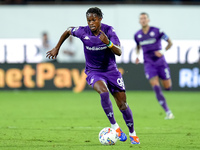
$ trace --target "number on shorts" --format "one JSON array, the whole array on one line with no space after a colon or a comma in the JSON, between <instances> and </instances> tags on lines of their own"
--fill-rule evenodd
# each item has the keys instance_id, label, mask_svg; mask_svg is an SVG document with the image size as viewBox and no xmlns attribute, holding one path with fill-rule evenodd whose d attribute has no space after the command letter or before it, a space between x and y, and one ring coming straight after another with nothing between
<instances>
[{"instance_id":1,"label":"number on shorts","mask_svg":"<svg viewBox=\"0 0 200 150\"><path fill-rule=\"evenodd\" d=\"M125 87L124 83L123 78L118 78L117 81L118 85L122 87L124 90L125 88Z\"/></svg>"},{"instance_id":2,"label":"number on shorts","mask_svg":"<svg viewBox=\"0 0 200 150\"><path fill-rule=\"evenodd\" d=\"M167 79L170 78L170 74L168 68L166 68L164 69L165 73Z\"/></svg>"}]
</instances>

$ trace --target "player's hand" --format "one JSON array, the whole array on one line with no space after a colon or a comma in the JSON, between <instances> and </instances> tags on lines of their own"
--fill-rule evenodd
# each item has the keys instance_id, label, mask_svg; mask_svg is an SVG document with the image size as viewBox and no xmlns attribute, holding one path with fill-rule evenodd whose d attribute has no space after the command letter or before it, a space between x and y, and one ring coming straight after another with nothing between
<instances>
[{"instance_id":1,"label":"player's hand","mask_svg":"<svg viewBox=\"0 0 200 150\"><path fill-rule=\"evenodd\" d=\"M46 57L50 59L56 59L56 58L58 54L58 49L57 48L53 48L53 49L47 52L46 55L47 53Z\"/></svg>"},{"instance_id":2,"label":"player's hand","mask_svg":"<svg viewBox=\"0 0 200 150\"><path fill-rule=\"evenodd\" d=\"M108 45L109 44L109 40L106 34L101 30L100 31L101 33L99 39L100 37L100 40L104 43Z\"/></svg>"},{"instance_id":3,"label":"player's hand","mask_svg":"<svg viewBox=\"0 0 200 150\"><path fill-rule=\"evenodd\" d=\"M157 51L154 52L155 56L160 57L164 56L163 55L161 52Z\"/></svg>"},{"instance_id":4,"label":"player's hand","mask_svg":"<svg viewBox=\"0 0 200 150\"><path fill-rule=\"evenodd\" d=\"M140 63L138 62L140 62L138 57L137 56L135 63L138 64Z\"/></svg>"}]
</instances>

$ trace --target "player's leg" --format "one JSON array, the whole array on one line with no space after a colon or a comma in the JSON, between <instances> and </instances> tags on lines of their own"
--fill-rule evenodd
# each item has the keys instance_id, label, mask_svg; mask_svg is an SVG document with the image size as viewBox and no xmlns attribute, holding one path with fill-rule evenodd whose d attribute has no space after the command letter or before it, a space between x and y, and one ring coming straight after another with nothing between
<instances>
[{"instance_id":1,"label":"player's leg","mask_svg":"<svg viewBox=\"0 0 200 150\"><path fill-rule=\"evenodd\" d=\"M111 101L110 101L108 89L106 84L104 83L106 82L101 81L97 81L94 85L94 89L100 94L101 98L101 103L104 110L107 116L110 121L111 125L111 129L112 127L118 134L119 140L122 141L126 141L127 137L126 138L125 132L124 134L115 120L113 110Z\"/></svg>"},{"instance_id":2,"label":"player's leg","mask_svg":"<svg viewBox=\"0 0 200 150\"><path fill-rule=\"evenodd\" d=\"M117 124L114 117L113 109L111 101L109 97L109 92L107 86L105 82L101 80L100 80L96 82L95 81L93 88L99 93L101 98L101 102L102 108L103 108L105 113L106 113L106 115L108 118L112 126L113 125L117 125Z\"/></svg>"},{"instance_id":3,"label":"player's leg","mask_svg":"<svg viewBox=\"0 0 200 150\"><path fill-rule=\"evenodd\" d=\"M170 70L167 64L163 67L160 67L158 72L159 74L160 79L161 77L161 82L163 86L166 91L170 91L172 86L171 78L170 74ZM169 108L167 112L166 111L166 115L165 119L173 119L174 117L174 116L171 110Z\"/></svg>"},{"instance_id":4,"label":"player's leg","mask_svg":"<svg viewBox=\"0 0 200 150\"><path fill-rule=\"evenodd\" d=\"M163 71L163 69L168 65L164 62L162 66L158 67L153 66L150 64L145 64L144 67L146 76L155 93L157 99L161 106L164 110L166 113L166 114L170 111L166 102L166 100L162 92L162 91L159 81L159 77L164 79L164 76L169 78L169 74L168 73L167 74L165 68Z\"/></svg>"},{"instance_id":5,"label":"player's leg","mask_svg":"<svg viewBox=\"0 0 200 150\"><path fill-rule=\"evenodd\" d=\"M108 87L114 98L119 108L123 115L123 117L129 129L131 136L131 143L134 144L139 144L139 139L134 131L134 127L132 113L131 109L128 106L126 102L125 86L124 83L121 73L119 71L113 72L113 71L109 73L108 73L106 77L107 77L107 83ZM118 132L118 136L121 141L125 141L127 139L126 135L122 132L120 128L119 128L115 130Z\"/></svg>"},{"instance_id":6,"label":"player's leg","mask_svg":"<svg viewBox=\"0 0 200 150\"><path fill-rule=\"evenodd\" d=\"M136 133L134 129L134 123L133 119L132 112L126 101L126 95L124 91L120 91L122 92L117 92L113 93L113 96L117 104L117 105L121 112L128 128L129 128L129 133L130 139L132 144L140 144L139 139L136 135ZM119 128L118 130L120 130Z\"/></svg>"},{"instance_id":7,"label":"player's leg","mask_svg":"<svg viewBox=\"0 0 200 150\"><path fill-rule=\"evenodd\" d=\"M161 80L162 85L166 91L170 91L172 87L172 84L171 79L167 79L165 80Z\"/></svg>"},{"instance_id":8,"label":"player's leg","mask_svg":"<svg viewBox=\"0 0 200 150\"><path fill-rule=\"evenodd\" d=\"M162 92L162 90L159 83L159 77L157 76L153 77L152 77L149 81L155 93L157 99L160 104L166 113L170 111L166 102L166 100Z\"/></svg>"},{"instance_id":9,"label":"player's leg","mask_svg":"<svg viewBox=\"0 0 200 150\"><path fill-rule=\"evenodd\" d=\"M117 124L114 117L113 109L112 104L109 97L109 93L106 80L104 76L98 72L86 72L87 76L86 80L88 84L92 86L93 88L94 89L100 94L101 102L102 107L112 126L112 124L118 125Z\"/></svg>"}]
</instances>

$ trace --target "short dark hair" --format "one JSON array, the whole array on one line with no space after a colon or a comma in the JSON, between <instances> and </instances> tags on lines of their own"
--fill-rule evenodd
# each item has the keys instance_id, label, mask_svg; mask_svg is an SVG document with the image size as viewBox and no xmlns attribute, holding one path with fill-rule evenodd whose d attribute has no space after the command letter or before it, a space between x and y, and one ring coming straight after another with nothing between
<instances>
[{"instance_id":1,"label":"short dark hair","mask_svg":"<svg viewBox=\"0 0 200 150\"><path fill-rule=\"evenodd\" d=\"M144 12L140 13L140 15L146 15L149 19L149 17L148 13Z\"/></svg>"},{"instance_id":2,"label":"short dark hair","mask_svg":"<svg viewBox=\"0 0 200 150\"><path fill-rule=\"evenodd\" d=\"M47 36L49 34L47 32L43 32L42 34L43 36Z\"/></svg>"},{"instance_id":3,"label":"short dark hair","mask_svg":"<svg viewBox=\"0 0 200 150\"><path fill-rule=\"evenodd\" d=\"M103 18L103 14L100 8L96 7L92 7L88 9L86 13L86 17L89 13L93 13L96 14L99 18Z\"/></svg>"}]
</instances>

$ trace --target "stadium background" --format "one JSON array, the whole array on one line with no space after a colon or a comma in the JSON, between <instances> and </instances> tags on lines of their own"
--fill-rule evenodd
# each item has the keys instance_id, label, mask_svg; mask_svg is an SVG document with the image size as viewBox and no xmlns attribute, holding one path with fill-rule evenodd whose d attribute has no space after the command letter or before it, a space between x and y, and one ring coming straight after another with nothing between
<instances>
[{"instance_id":1,"label":"stadium background","mask_svg":"<svg viewBox=\"0 0 200 150\"><path fill-rule=\"evenodd\" d=\"M199 107L200 103L199 99L200 95L200 69L199 65L200 53L200 33L199 29L200 21L199 17L200 11L200 0L171 0L166 1L134 0L113 0L109 1L103 0L94 1L90 0L85 1L69 0L47 0L43 1L35 0L0 0L0 150L50 150L54 149L58 150L92 150L96 149L101 150L122 150L126 149L155 150L200 150L200 130ZM101 107L99 95L86 84L84 70L84 60L82 44L78 39L73 39L76 53L74 59L66 58L61 51L57 61L48 61L44 59L44 55L41 51L42 39L42 33L47 32L53 47L60 36L68 26L72 26L87 25L85 13L88 8L93 6L97 6L101 8L104 14L104 18L102 22L112 25L115 29L121 41L123 53L121 57L116 58L119 69L122 73L125 81L127 91L126 93L129 106L133 112L135 128L140 139L141 144L132 146L129 141L123 143L117 142L115 146L101 146L98 140L98 134L101 129L110 125ZM165 55L170 66L173 84L173 90L169 92L163 91L169 106L175 116L175 120L164 120L165 113L156 100L155 95L145 77L143 70L143 64L135 65L135 43L133 40L133 34L141 28L138 22L139 13L144 11L150 14L150 25L160 27L173 40L173 46ZM128 130L120 112L115 104L112 96L110 95L116 120L123 130L127 135ZM63 44L62 50L66 49L69 41ZM166 43L163 40L163 47ZM142 61L142 55L140 57Z\"/></svg>"},{"instance_id":2,"label":"stadium background","mask_svg":"<svg viewBox=\"0 0 200 150\"><path fill-rule=\"evenodd\" d=\"M200 22L198 18L200 11L200 5L182 5L180 1L166 1L167 5L161 4L144 4L150 1L137 1L140 4L134 4L133 0L131 5L127 3L131 1L113 1L109 3L97 1L92 4L81 2L51 1L23 1L24 5L0 5L0 16L1 22L0 33L0 67L0 86L1 90L15 89L58 90L62 89L67 90L72 90L78 81L84 78L81 73L84 68L84 56L82 48L82 44L80 40L75 38L73 43L76 47L76 55L73 61L65 62L62 53L58 56L58 62L46 62L53 66L53 70L48 70L48 64L38 73L38 67L42 60L42 55L39 50L42 42L41 37L42 32L48 32L53 47L58 40L61 34L70 26L82 26L86 25L85 13L88 8L93 6L97 6L101 8L104 14L103 22L112 25L115 29L121 41L123 51L123 55L117 58L118 66L123 70L124 78L127 90L152 90L145 78L142 65L135 65L135 43L133 40L133 36L136 31L140 29L138 18L139 13L147 11L150 15L151 25L159 27L173 40L173 47L165 55L168 63L170 64L173 83L173 90L178 91L184 90L197 91L200 89L200 72L199 68L200 52L200 34L198 30ZM83 81L83 85L78 85L83 88L76 91L78 92L85 90L83 89L92 90ZM74 80L73 69L77 69L77 81ZM44 85L40 86L39 84L40 76L42 81ZM198 4L198 1L191 1L190 4ZM24 69L28 65L30 69ZM67 75L68 79L62 78ZM164 47L166 43L163 42ZM183 4L189 4L185 2ZM139 57L142 59L142 55Z\"/></svg>"}]
</instances>

